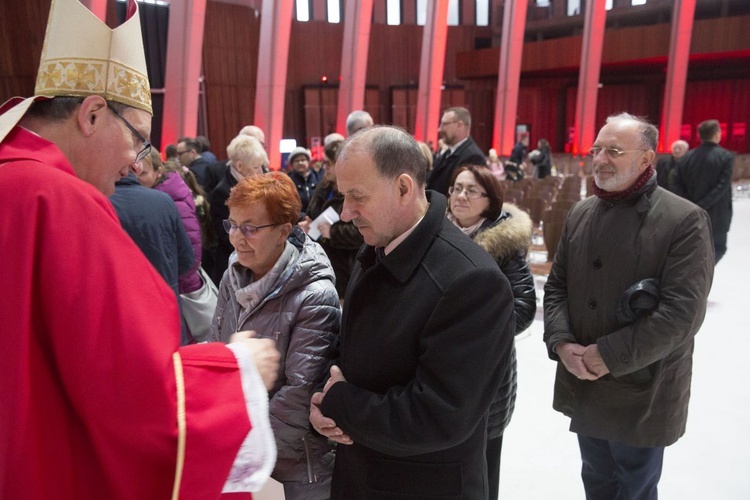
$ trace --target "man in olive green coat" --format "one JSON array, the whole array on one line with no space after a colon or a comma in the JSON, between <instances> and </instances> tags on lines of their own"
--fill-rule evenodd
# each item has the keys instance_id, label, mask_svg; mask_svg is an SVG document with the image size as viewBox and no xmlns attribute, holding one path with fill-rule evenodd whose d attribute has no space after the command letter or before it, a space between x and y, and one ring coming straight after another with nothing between
<instances>
[{"instance_id":1,"label":"man in olive green coat","mask_svg":"<svg viewBox=\"0 0 750 500\"><path fill-rule=\"evenodd\" d=\"M608 118L592 148L596 195L575 205L568 217L544 293L545 339L550 357L558 362L553 407L571 418L570 431L577 433L583 462L582 476L588 500L623 498L656 499L664 448L676 442L685 431L690 390L694 337L703 322L713 274L714 255L709 218L704 210L657 186L653 165L659 130L643 120L625 113ZM619 308L624 291L645 279L658 280L658 303L652 301L651 310Z\"/></svg>"}]
</instances>

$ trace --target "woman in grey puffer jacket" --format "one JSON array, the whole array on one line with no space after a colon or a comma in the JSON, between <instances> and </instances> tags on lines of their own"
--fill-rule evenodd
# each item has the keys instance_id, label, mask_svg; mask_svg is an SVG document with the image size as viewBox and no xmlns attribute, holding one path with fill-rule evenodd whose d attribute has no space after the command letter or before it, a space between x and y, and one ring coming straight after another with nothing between
<instances>
[{"instance_id":1,"label":"woman in grey puffer jacket","mask_svg":"<svg viewBox=\"0 0 750 500\"><path fill-rule=\"evenodd\" d=\"M259 338L274 338L281 355L279 379L270 392L270 415L278 452L276 465L272 477L283 483L287 499L329 499L334 454L332 444L312 429L308 421L310 399L316 386L324 379L339 329L341 312L332 267L322 248L294 225L299 217L299 198L294 185L286 175L275 172L239 181L227 202L231 216L225 224L235 250L229 258L229 266L220 283L218 301L212 324L212 340L227 342L234 332L253 329ZM288 209L292 203L297 209Z\"/></svg>"}]
</instances>

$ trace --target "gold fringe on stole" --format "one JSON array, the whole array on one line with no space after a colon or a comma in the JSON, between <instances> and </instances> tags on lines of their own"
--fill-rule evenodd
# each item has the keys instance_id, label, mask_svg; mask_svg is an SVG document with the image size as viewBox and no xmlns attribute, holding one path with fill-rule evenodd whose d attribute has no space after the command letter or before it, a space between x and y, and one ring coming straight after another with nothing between
<instances>
[{"instance_id":1,"label":"gold fringe on stole","mask_svg":"<svg viewBox=\"0 0 750 500\"><path fill-rule=\"evenodd\" d=\"M178 436L177 459L172 499L177 500L179 497L179 493L184 466L186 443L186 421L185 398L185 389L183 369L181 358L178 352L173 353L173 361L175 374L177 397L177 414Z\"/></svg>"}]
</instances>

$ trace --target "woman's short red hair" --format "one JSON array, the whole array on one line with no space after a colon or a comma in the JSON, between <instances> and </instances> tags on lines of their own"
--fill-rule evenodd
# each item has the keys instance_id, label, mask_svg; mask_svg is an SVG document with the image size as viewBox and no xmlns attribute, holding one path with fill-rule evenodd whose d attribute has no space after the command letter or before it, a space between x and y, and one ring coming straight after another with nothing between
<instances>
[{"instance_id":1,"label":"woman's short red hair","mask_svg":"<svg viewBox=\"0 0 750 500\"><path fill-rule=\"evenodd\" d=\"M290 223L295 224L299 221L302 204L296 186L289 176L281 172L275 171L264 174L242 179L231 191L226 203L228 207L240 207L260 202L264 203L271 218L271 223L278 224Z\"/></svg>"}]
</instances>

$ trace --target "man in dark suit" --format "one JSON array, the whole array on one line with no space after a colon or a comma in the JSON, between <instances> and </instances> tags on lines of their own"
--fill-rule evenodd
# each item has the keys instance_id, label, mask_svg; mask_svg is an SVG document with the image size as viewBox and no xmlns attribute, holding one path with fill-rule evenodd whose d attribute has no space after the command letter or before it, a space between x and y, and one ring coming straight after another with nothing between
<instances>
[{"instance_id":1,"label":"man in dark suit","mask_svg":"<svg viewBox=\"0 0 750 500\"><path fill-rule=\"evenodd\" d=\"M331 496L333 500L381 498L488 498L485 443L488 409L504 372L510 368L514 331L513 296L508 282L491 257L446 219L446 197L434 192L425 192L426 160L414 138L395 127L372 127L349 138L341 148L335 165L338 189L345 195L341 220L354 222L364 239L345 296L339 361L323 391L312 397L310 420L317 431L340 444L337 449Z\"/></svg>"},{"instance_id":2,"label":"man in dark suit","mask_svg":"<svg viewBox=\"0 0 750 500\"><path fill-rule=\"evenodd\" d=\"M722 134L718 120L707 120L698 125L698 131L702 144L685 155L677 166L672 186L673 192L691 201L706 211L711 220L715 251L715 263L719 261L727 251L727 234L729 230L733 213L732 202L732 175L734 156L731 152L719 146Z\"/></svg>"},{"instance_id":3,"label":"man in dark suit","mask_svg":"<svg viewBox=\"0 0 750 500\"><path fill-rule=\"evenodd\" d=\"M187 167L195 176L197 181L204 189L207 193L211 192L206 188L206 172L210 163L203 158L201 154L201 147L197 140L193 138L183 137L178 140L177 151L179 160L182 165Z\"/></svg>"},{"instance_id":4,"label":"man in dark suit","mask_svg":"<svg viewBox=\"0 0 750 500\"><path fill-rule=\"evenodd\" d=\"M427 189L433 190L447 196L448 189L451 185L452 177L457 168L466 164L481 165L486 165L486 158L484 154L470 136L471 122L471 113L465 108L459 107L445 109L438 131L440 136L447 148L436 158L431 175L427 183Z\"/></svg>"}]
</instances>

